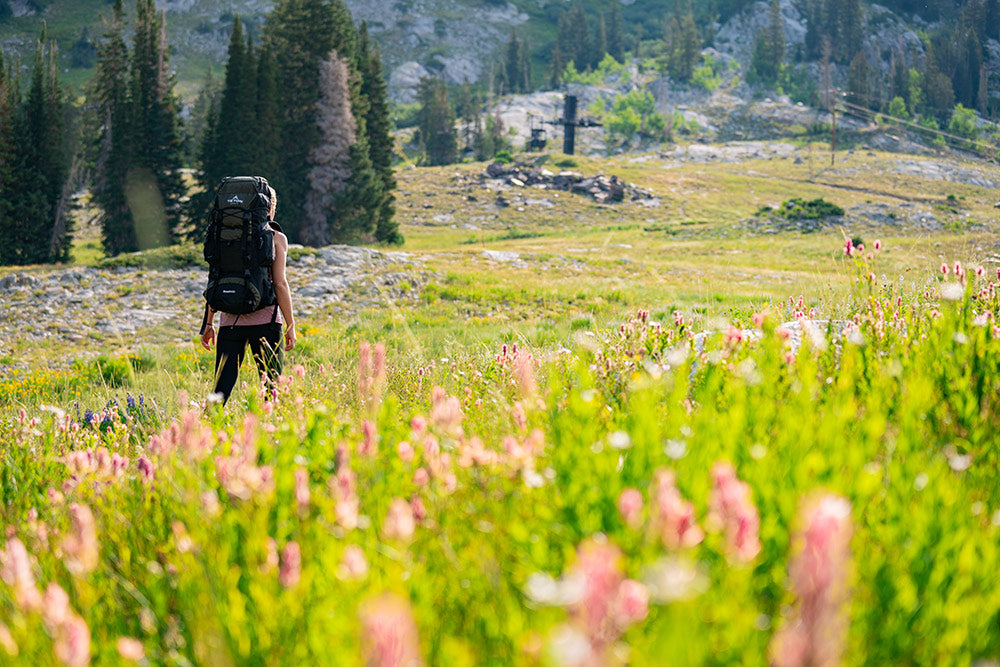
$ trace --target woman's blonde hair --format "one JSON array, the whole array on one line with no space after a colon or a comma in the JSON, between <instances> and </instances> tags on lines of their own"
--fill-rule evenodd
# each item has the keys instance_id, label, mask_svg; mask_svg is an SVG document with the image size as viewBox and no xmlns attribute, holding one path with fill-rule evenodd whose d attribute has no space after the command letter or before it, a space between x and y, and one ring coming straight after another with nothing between
<instances>
[{"instance_id":1,"label":"woman's blonde hair","mask_svg":"<svg viewBox=\"0 0 1000 667\"><path fill-rule=\"evenodd\" d=\"M273 220L276 212L277 202L277 197L276 192L273 187L269 186L270 197L271 203L268 218Z\"/></svg>"}]
</instances>

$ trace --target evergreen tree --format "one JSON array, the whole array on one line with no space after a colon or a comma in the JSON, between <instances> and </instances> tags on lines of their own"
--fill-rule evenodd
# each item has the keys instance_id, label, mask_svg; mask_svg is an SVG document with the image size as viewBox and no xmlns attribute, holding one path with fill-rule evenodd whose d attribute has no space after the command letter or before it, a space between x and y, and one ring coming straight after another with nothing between
<instances>
[{"instance_id":1,"label":"evergreen tree","mask_svg":"<svg viewBox=\"0 0 1000 667\"><path fill-rule=\"evenodd\" d=\"M199 89L191 108L190 117L185 126L185 161L189 163L197 163L201 158L200 153L201 145L207 131L213 108L221 94L221 83L211 67L209 67Z\"/></svg>"},{"instance_id":2,"label":"evergreen tree","mask_svg":"<svg viewBox=\"0 0 1000 667\"><path fill-rule=\"evenodd\" d=\"M1000 39L1000 0L986 0L985 13L985 17L983 27L983 36L987 38Z\"/></svg>"},{"instance_id":3,"label":"evergreen tree","mask_svg":"<svg viewBox=\"0 0 1000 667\"><path fill-rule=\"evenodd\" d=\"M265 38L273 49L282 96L281 148L279 169L271 181L283 202L282 224L292 240L299 240L299 229L304 220L304 205L309 186L309 152L321 142L317 121L317 101L321 98L319 82L320 63L334 50L355 68L357 59L354 26L345 5L339 0L278 0L267 20ZM365 109L353 108L355 117Z\"/></svg>"},{"instance_id":4,"label":"evergreen tree","mask_svg":"<svg viewBox=\"0 0 1000 667\"><path fill-rule=\"evenodd\" d=\"M585 71L590 65L592 61L592 48L587 19L582 5L577 2L570 8L568 19L568 38L570 48L566 52L570 54L570 58L578 71Z\"/></svg>"},{"instance_id":5,"label":"evergreen tree","mask_svg":"<svg viewBox=\"0 0 1000 667\"><path fill-rule=\"evenodd\" d=\"M9 198L9 189L13 175L13 164L15 160L13 126L19 102L18 88L14 84L14 78L7 65L3 50L0 48L0 226L6 229L10 224L11 205ZM4 251L0 247L0 264L4 263Z\"/></svg>"},{"instance_id":6,"label":"evergreen tree","mask_svg":"<svg viewBox=\"0 0 1000 667\"><path fill-rule=\"evenodd\" d=\"M244 94L252 76L256 87L256 72L249 72L246 44L244 38L241 19L238 15L234 20L230 38L224 85L210 140L206 137L202 171L202 184L207 195L198 202L198 209L210 205L216 187L223 177L255 173L253 143L243 140L247 128L256 127L255 106L246 102L254 99Z\"/></svg>"},{"instance_id":7,"label":"evergreen tree","mask_svg":"<svg viewBox=\"0 0 1000 667\"><path fill-rule=\"evenodd\" d=\"M115 0L111 19L106 22L104 37L98 48L98 62L96 76L96 94L102 120L100 143L94 188L95 200L101 208L100 221L102 232L102 242L105 252L110 255L138 250L133 220L125 196L124 186L134 151L132 130L134 121L130 106L128 67L128 50L123 36L124 12L122 0Z\"/></svg>"},{"instance_id":8,"label":"evergreen tree","mask_svg":"<svg viewBox=\"0 0 1000 667\"><path fill-rule=\"evenodd\" d=\"M343 237L348 230L341 228L338 224L335 199L346 190L351 174L350 165L351 157L350 150L358 141L358 128L350 105L349 74L349 65L334 52L321 65L319 81L321 95L318 105L317 121L320 129L320 141L309 154L311 168L309 175L310 189L307 193L304 209L306 216L300 232L300 237L304 243L316 246L328 244L332 237Z\"/></svg>"},{"instance_id":9,"label":"evergreen tree","mask_svg":"<svg viewBox=\"0 0 1000 667\"><path fill-rule=\"evenodd\" d=\"M568 11L563 11L558 19L556 40L551 53L549 83L551 88L557 88L568 63L572 59L574 50Z\"/></svg>"},{"instance_id":10,"label":"evergreen tree","mask_svg":"<svg viewBox=\"0 0 1000 667\"><path fill-rule=\"evenodd\" d=\"M525 91L523 65L522 44L518 38L516 28L511 30L511 36L505 52L504 65L502 76L504 84L503 92L512 93L521 93Z\"/></svg>"},{"instance_id":11,"label":"evergreen tree","mask_svg":"<svg viewBox=\"0 0 1000 667\"><path fill-rule=\"evenodd\" d=\"M806 7L806 32L804 40L804 44L805 54L808 59L815 59L821 56L822 45L824 37L825 27L823 20L823 5L821 0L807 0Z\"/></svg>"},{"instance_id":12,"label":"evergreen tree","mask_svg":"<svg viewBox=\"0 0 1000 667\"><path fill-rule=\"evenodd\" d=\"M392 121L389 107L386 83L382 71L381 58L377 47L368 37L367 25L363 23L359 35L359 49L363 63L361 70L361 95L367 99L369 109L365 121L365 127L371 166L380 178L382 199L376 210L375 239L380 242L398 244L404 241L398 230L398 223L395 219L395 198L393 194L397 185L393 168L395 139L392 134Z\"/></svg>"},{"instance_id":13,"label":"evergreen tree","mask_svg":"<svg viewBox=\"0 0 1000 667\"><path fill-rule=\"evenodd\" d=\"M608 50L608 43L607 28L604 16L602 13L598 18L595 29L595 33L593 43L592 58L590 64L591 67L596 68L604 57Z\"/></svg>"},{"instance_id":14,"label":"evergreen tree","mask_svg":"<svg viewBox=\"0 0 1000 667\"><path fill-rule=\"evenodd\" d=\"M669 74L674 78L680 81L689 81L700 56L700 42L691 6L689 3L683 15L676 12L666 21L665 34L666 59L664 63Z\"/></svg>"},{"instance_id":15,"label":"evergreen tree","mask_svg":"<svg viewBox=\"0 0 1000 667\"><path fill-rule=\"evenodd\" d=\"M871 83L872 69L863 50L857 53L850 63L848 81L848 93L851 103L871 108L872 104Z\"/></svg>"},{"instance_id":16,"label":"evergreen tree","mask_svg":"<svg viewBox=\"0 0 1000 667\"><path fill-rule=\"evenodd\" d=\"M780 6L777 0L772 0L768 13L768 25L756 36L751 64L751 70L760 81L772 85L776 82L785 54L785 39L784 26L780 11Z\"/></svg>"},{"instance_id":17,"label":"evergreen tree","mask_svg":"<svg viewBox=\"0 0 1000 667\"><path fill-rule=\"evenodd\" d=\"M838 20L837 35L838 41L837 45L838 61L844 63L849 63L861 49L863 44L863 28L862 24L863 16L861 0L838 0Z\"/></svg>"},{"instance_id":18,"label":"evergreen tree","mask_svg":"<svg viewBox=\"0 0 1000 667\"><path fill-rule=\"evenodd\" d=\"M522 88L523 92L528 93L532 92L533 88L533 72L530 47L525 39L521 44L521 53L520 74L522 81Z\"/></svg>"},{"instance_id":19,"label":"evergreen tree","mask_svg":"<svg viewBox=\"0 0 1000 667\"><path fill-rule=\"evenodd\" d=\"M11 87L4 96L14 93L13 104L6 103L8 117L5 143L10 161L4 170L5 181L0 192L4 201L5 227L7 233L0 237L0 264L33 264L65 260L68 256L68 225L59 206L68 168L64 131L66 105L65 96L58 84L54 44L48 44L48 60L46 56L45 24L36 46L29 87L24 104L17 105L17 92Z\"/></svg>"},{"instance_id":20,"label":"evergreen tree","mask_svg":"<svg viewBox=\"0 0 1000 667\"><path fill-rule=\"evenodd\" d=\"M613 2L607 19L607 53L621 63L625 63L625 49L620 2Z\"/></svg>"},{"instance_id":21,"label":"evergreen tree","mask_svg":"<svg viewBox=\"0 0 1000 667\"><path fill-rule=\"evenodd\" d=\"M265 45L261 50L257 62L255 117L256 139L253 143L253 167L256 173L272 179L279 169L281 145L281 119L280 96L276 63L271 46Z\"/></svg>"},{"instance_id":22,"label":"evergreen tree","mask_svg":"<svg viewBox=\"0 0 1000 667\"><path fill-rule=\"evenodd\" d=\"M457 141L454 128L454 117L449 103L447 87L442 80L426 78L420 81L418 89L418 97L421 107L418 116L418 125L419 139L429 165L440 165L453 163L457 156Z\"/></svg>"},{"instance_id":23,"label":"evergreen tree","mask_svg":"<svg viewBox=\"0 0 1000 667\"><path fill-rule=\"evenodd\" d=\"M182 161L182 142L176 101L173 94L173 80L169 70L166 37L166 23L165 12L158 12L153 0L137 0L137 14L132 61L133 87L132 103L135 117L137 151L130 172L152 174L157 192L148 193L155 199L157 194L162 201L165 219L156 222L157 228L149 230L148 225L139 230L138 242L140 248L155 247L180 238L185 191L181 175Z\"/></svg>"}]
</instances>

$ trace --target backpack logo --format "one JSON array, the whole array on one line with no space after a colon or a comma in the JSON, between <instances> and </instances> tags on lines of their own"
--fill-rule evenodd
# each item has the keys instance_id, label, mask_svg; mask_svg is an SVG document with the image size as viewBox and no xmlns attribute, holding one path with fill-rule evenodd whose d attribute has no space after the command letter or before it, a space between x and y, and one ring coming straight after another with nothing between
<instances>
[{"instance_id":1,"label":"backpack logo","mask_svg":"<svg viewBox=\"0 0 1000 667\"><path fill-rule=\"evenodd\" d=\"M227 203L235 203L242 204L243 200L236 195L235 195L229 199Z\"/></svg>"}]
</instances>

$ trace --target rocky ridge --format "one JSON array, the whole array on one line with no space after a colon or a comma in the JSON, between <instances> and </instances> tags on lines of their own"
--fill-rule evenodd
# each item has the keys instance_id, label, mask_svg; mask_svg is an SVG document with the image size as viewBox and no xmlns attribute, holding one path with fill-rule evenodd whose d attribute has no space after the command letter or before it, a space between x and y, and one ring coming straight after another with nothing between
<instances>
[{"instance_id":1,"label":"rocky ridge","mask_svg":"<svg viewBox=\"0 0 1000 667\"><path fill-rule=\"evenodd\" d=\"M22 272L0 275L0 340L3 348L14 342L52 340L75 344L88 339L94 341L132 339L141 345L188 342L196 335L201 322L206 271L199 267L152 269L118 266L110 269L70 268L39 274ZM380 251L348 246L327 246L289 261L287 276L294 296L295 313L307 316L325 310L342 314L415 295L430 274L409 253ZM0 356L11 350L0 348Z\"/></svg>"}]
</instances>

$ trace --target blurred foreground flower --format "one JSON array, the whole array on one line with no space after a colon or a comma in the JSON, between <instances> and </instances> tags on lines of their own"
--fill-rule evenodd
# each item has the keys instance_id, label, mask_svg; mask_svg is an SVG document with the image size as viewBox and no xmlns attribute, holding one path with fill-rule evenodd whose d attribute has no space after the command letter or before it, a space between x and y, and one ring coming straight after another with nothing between
<instances>
[{"instance_id":1,"label":"blurred foreground flower","mask_svg":"<svg viewBox=\"0 0 1000 667\"><path fill-rule=\"evenodd\" d=\"M848 622L848 574L852 528L850 518L851 508L847 499L834 495L824 495L805 503L801 512L802 527L797 539L801 549L789 567L790 584L796 597L795 611L774 637L771 644L772 662L780 667L829 666L840 664Z\"/></svg>"},{"instance_id":2,"label":"blurred foreground flower","mask_svg":"<svg viewBox=\"0 0 1000 667\"><path fill-rule=\"evenodd\" d=\"M577 561L559 581L543 573L532 575L526 583L525 594L535 602L568 607L573 624L561 626L550 639L550 647L559 664L586 666L607 664L608 652L630 626L647 618L650 593L643 583L625 577L621 569L622 553L618 547L599 538L586 540L579 548Z\"/></svg>"},{"instance_id":3,"label":"blurred foreground flower","mask_svg":"<svg viewBox=\"0 0 1000 667\"><path fill-rule=\"evenodd\" d=\"M719 461L713 468L714 485L711 493L709 522L724 531L731 560L746 563L751 561L762 551L759 536L760 518L752 501L750 486L738 479L735 470L731 464Z\"/></svg>"},{"instance_id":4,"label":"blurred foreground flower","mask_svg":"<svg viewBox=\"0 0 1000 667\"><path fill-rule=\"evenodd\" d=\"M704 533L696 523L694 505L689 501L685 501L677 488L673 471L666 469L660 469L655 472L652 506L652 528L659 536L664 546L670 549L688 548L698 544L704 539Z\"/></svg>"},{"instance_id":5,"label":"blurred foreground flower","mask_svg":"<svg viewBox=\"0 0 1000 667\"><path fill-rule=\"evenodd\" d=\"M31 567L31 562L24 544L18 538L11 538L0 552L0 579L14 589L15 599L18 605L26 610L33 610L38 608L42 601L41 595L37 587Z\"/></svg>"},{"instance_id":6,"label":"blurred foreground flower","mask_svg":"<svg viewBox=\"0 0 1000 667\"><path fill-rule=\"evenodd\" d=\"M76 575L87 574L97 567L99 556L98 552L99 548L93 515L88 506L72 502L70 506L71 526L71 533L67 535L62 544L66 557L67 568Z\"/></svg>"},{"instance_id":7,"label":"blurred foreground flower","mask_svg":"<svg viewBox=\"0 0 1000 667\"><path fill-rule=\"evenodd\" d=\"M365 664L369 667L417 667L423 664L419 651L418 633L409 602L398 596L391 594L385 594L363 604L359 612L362 635L361 639Z\"/></svg>"}]
</instances>

